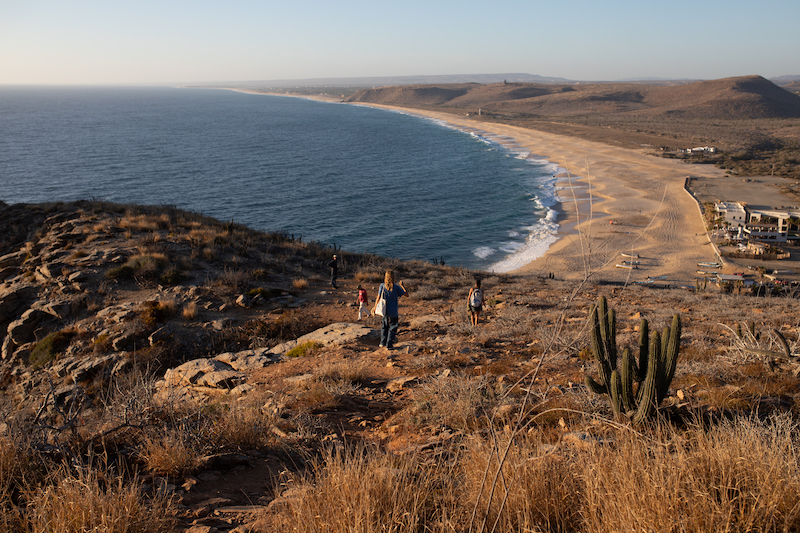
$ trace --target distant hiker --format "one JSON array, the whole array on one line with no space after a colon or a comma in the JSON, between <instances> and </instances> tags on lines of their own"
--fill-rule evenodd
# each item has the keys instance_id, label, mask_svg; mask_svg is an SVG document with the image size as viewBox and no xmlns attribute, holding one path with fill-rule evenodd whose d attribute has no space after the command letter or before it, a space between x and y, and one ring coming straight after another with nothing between
<instances>
[{"instance_id":1,"label":"distant hiker","mask_svg":"<svg viewBox=\"0 0 800 533\"><path fill-rule=\"evenodd\" d=\"M338 288L336 282L338 275L338 266L337 255L333 255L332 259L327 265L331 270L331 284L333 288Z\"/></svg>"},{"instance_id":2,"label":"distant hiker","mask_svg":"<svg viewBox=\"0 0 800 533\"><path fill-rule=\"evenodd\" d=\"M358 291L357 302L359 306L357 321L362 321L362 314L366 314L366 316L371 316L371 313L368 307L368 299L367 292L360 284L356 287Z\"/></svg>"},{"instance_id":3,"label":"distant hiker","mask_svg":"<svg viewBox=\"0 0 800 533\"><path fill-rule=\"evenodd\" d=\"M380 346L388 349L392 349L396 339L399 323L399 297L403 296L408 294L402 282L395 284L393 271L386 270L384 282L380 285L376 299L376 305L373 314L380 314L375 312L382 297L386 302L386 311L383 315L381 331Z\"/></svg>"},{"instance_id":4,"label":"distant hiker","mask_svg":"<svg viewBox=\"0 0 800 533\"><path fill-rule=\"evenodd\" d=\"M468 303L468 307L471 317L471 326L478 326L479 317L482 307L484 298L481 288L481 281L477 278L475 281L475 286L470 289L467 299Z\"/></svg>"}]
</instances>

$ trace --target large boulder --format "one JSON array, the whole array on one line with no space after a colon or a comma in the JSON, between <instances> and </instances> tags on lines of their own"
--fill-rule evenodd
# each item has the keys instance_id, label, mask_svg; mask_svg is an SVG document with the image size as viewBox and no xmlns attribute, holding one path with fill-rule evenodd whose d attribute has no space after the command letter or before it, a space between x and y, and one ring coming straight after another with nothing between
<instances>
[{"instance_id":1,"label":"large boulder","mask_svg":"<svg viewBox=\"0 0 800 533\"><path fill-rule=\"evenodd\" d=\"M310 333L302 336L295 340L280 344L269 350L269 353L276 354L284 354L297 346L310 342L317 342L324 345L335 344L341 344L370 336L376 335L376 331L368 326L353 323L341 322L339 323L334 323Z\"/></svg>"}]
</instances>

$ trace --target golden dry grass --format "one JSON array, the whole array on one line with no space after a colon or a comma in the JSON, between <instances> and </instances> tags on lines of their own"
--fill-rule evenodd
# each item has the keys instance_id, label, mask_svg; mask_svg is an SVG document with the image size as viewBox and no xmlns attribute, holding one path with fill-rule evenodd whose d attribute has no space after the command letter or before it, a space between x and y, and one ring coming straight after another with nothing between
<instances>
[{"instance_id":1,"label":"golden dry grass","mask_svg":"<svg viewBox=\"0 0 800 533\"><path fill-rule=\"evenodd\" d=\"M789 418L780 417L762 421L739 419L709 429L696 424L683 432L668 426L656 426L643 435L623 428L606 434L605 444L591 439L582 446L549 443L546 435L535 431L516 436L509 447L511 434L472 436L449 461L428 462L421 456L398 456L357 446L349 451L330 451L315 461L307 477L295 479L277 517L286 525L294 524L296 531L558 531L616 532L627 531L669 532L750 531L797 531L800 527L800 467L797 463L798 428Z\"/></svg>"},{"instance_id":2,"label":"golden dry grass","mask_svg":"<svg viewBox=\"0 0 800 533\"><path fill-rule=\"evenodd\" d=\"M151 533L172 531L174 514L170 499L163 493L156 493L152 498L146 499L141 492L137 482L128 482L120 477L110 479L102 477L94 470L81 470L78 474L64 475L51 485L39 489L30 497L21 530L32 533L70 533L88 531L111 533Z\"/></svg>"}]
</instances>

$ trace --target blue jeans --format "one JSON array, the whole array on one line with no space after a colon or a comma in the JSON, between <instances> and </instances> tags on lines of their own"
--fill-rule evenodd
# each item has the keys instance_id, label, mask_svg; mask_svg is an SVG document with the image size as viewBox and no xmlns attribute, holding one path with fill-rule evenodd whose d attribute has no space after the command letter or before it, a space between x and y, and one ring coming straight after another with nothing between
<instances>
[{"instance_id":1,"label":"blue jeans","mask_svg":"<svg viewBox=\"0 0 800 533\"><path fill-rule=\"evenodd\" d=\"M396 339L399 323L399 317L395 316L395 317L384 316L382 320L381 335L380 344L391 348Z\"/></svg>"}]
</instances>

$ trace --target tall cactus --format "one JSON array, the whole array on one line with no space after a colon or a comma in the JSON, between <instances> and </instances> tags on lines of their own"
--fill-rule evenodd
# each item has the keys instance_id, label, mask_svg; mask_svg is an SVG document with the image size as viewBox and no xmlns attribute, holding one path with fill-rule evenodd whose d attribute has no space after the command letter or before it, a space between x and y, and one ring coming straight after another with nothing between
<instances>
[{"instance_id":1,"label":"tall cactus","mask_svg":"<svg viewBox=\"0 0 800 533\"><path fill-rule=\"evenodd\" d=\"M671 326L665 327L661 333L655 331L650 335L648 322L643 318L640 324L639 353L638 362L628 347L623 350L619 369L617 368L616 319L614 309L608 309L606 298L601 296L590 312L591 341L599 375L599 382L587 375L585 379L588 388L598 394L608 394L615 416L631 416L634 424L638 424L650 418L666 395L675 373L680 345L681 329L680 315L674 315ZM639 384L634 393L634 383Z\"/></svg>"}]
</instances>

